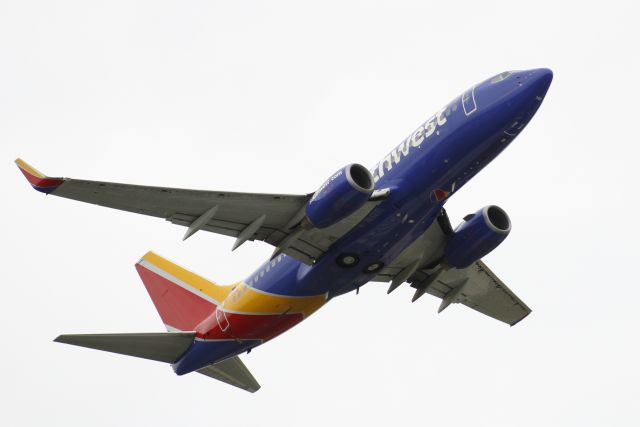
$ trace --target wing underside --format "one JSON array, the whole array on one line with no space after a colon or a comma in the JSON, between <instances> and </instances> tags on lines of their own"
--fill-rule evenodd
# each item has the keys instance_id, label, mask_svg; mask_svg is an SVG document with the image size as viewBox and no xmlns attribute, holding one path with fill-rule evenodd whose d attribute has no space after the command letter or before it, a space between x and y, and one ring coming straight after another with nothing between
<instances>
[{"instance_id":1,"label":"wing underside","mask_svg":"<svg viewBox=\"0 0 640 427\"><path fill-rule=\"evenodd\" d=\"M174 224L188 227L185 238L200 230L207 231L236 238L234 249L246 241L260 240L279 248L282 252L311 265L336 241L362 220L378 203L374 201L368 202L360 209L337 224L323 229L300 230L297 226L304 217L306 205L311 195L264 194L180 189L166 187L146 186L64 178L51 178L41 173L18 158L16 163L27 179L36 190L52 195L129 212L162 218Z\"/></svg>"},{"instance_id":2,"label":"wing underside","mask_svg":"<svg viewBox=\"0 0 640 427\"><path fill-rule=\"evenodd\" d=\"M483 314L513 326L525 317L531 312L530 308L507 287L482 261L478 261L466 268L443 270L437 266L442 257L444 248L451 232L450 224L444 209L441 214L426 232L407 248L388 266L379 273L373 281L392 282L390 292L403 282L407 282L417 291L414 300L427 293L443 300L438 311L441 311L453 303L460 303Z\"/></svg>"},{"instance_id":3,"label":"wing underside","mask_svg":"<svg viewBox=\"0 0 640 427\"><path fill-rule=\"evenodd\" d=\"M443 300L440 311L452 303L460 303L483 314L506 323L512 326L522 320L531 312L530 308L507 287L481 260L464 269L452 269L441 273L424 291ZM426 281L430 281L430 275L423 271L419 271L408 280L412 286L418 288Z\"/></svg>"}]
</instances>

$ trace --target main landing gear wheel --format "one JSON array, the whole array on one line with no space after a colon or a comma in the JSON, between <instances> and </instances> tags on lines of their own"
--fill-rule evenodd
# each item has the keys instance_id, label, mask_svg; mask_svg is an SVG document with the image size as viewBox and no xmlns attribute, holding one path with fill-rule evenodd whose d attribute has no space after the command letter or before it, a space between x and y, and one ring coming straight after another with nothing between
<instances>
[{"instance_id":1,"label":"main landing gear wheel","mask_svg":"<svg viewBox=\"0 0 640 427\"><path fill-rule=\"evenodd\" d=\"M380 261L371 264L366 267L363 271L363 272L368 274L375 273L379 271L384 267L384 263Z\"/></svg>"},{"instance_id":2,"label":"main landing gear wheel","mask_svg":"<svg viewBox=\"0 0 640 427\"><path fill-rule=\"evenodd\" d=\"M359 261L359 257L357 255L349 253L345 253L338 256L336 260L337 264L342 267L348 268L353 267L357 265Z\"/></svg>"}]
</instances>

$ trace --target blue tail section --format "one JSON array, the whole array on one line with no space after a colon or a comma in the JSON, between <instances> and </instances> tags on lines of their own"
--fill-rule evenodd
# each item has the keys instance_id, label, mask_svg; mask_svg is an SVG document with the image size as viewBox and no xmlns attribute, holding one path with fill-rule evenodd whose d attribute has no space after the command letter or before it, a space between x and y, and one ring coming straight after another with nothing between
<instances>
[{"instance_id":1,"label":"blue tail section","mask_svg":"<svg viewBox=\"0 0 640 427\"><path fill-rule=\"evenodd\" d=\"M262 340L202 340L197 338L183 356L172 365L174 372L178 375L183 375L197 370L209 365L239 354L252 348L260 344Z\"/></svg>"}]
</instances>

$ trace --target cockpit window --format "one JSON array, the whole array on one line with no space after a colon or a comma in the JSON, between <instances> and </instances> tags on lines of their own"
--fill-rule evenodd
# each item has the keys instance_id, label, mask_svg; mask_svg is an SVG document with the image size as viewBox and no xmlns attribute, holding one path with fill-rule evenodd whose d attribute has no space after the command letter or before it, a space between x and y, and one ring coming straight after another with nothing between
<instances>
[{"instance_id":1,"label":"cockpit window","mask_svg":"<svg viewBox=\"0 0 640 427\"><path fill-rule=\"evenodd\" d=\"M490 80L491 84L493 84L504 80L512 74L514 73L511 71L506 71L495 76Z\"/></svg>"}]
</instances>

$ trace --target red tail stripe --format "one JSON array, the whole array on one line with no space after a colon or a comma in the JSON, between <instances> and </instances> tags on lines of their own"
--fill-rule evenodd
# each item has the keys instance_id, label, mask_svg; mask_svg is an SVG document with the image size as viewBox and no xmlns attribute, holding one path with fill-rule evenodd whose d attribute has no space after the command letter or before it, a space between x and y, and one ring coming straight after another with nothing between
<instances>
[{"instance_id":1,"label":"red tail stripe","mask_svg":"<svg viewBox=\"0 0 640 427\"><path fill-rule=\"evenodd\" d=\"M203 320L211 314L216 307L212 302L208 301L138 264L137 263L136 268L151 298L165 325L167 325L179 330L187 331L192 330Z\"/></svg>"}]
</instances>

